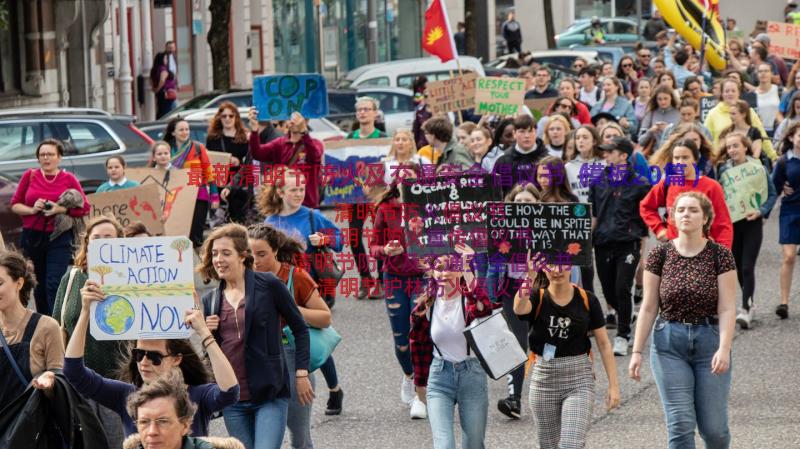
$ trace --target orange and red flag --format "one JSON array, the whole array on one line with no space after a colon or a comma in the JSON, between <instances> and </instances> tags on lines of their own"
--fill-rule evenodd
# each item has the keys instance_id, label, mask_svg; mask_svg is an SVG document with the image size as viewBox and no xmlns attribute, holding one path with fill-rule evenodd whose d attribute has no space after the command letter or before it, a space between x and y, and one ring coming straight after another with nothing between
<instances>
[{"instance_id":1,"label":"orange and red flag","mask_svg":"<svg viewBox=\"0 0 800 449\"><path fill-rule=\"evenodd\" d=\"M422 48L432 55L438 56L443 63L455 59L458 55L448 20L444 0L433 0L425 13L425 24L422 39Z\"/></svg>"}]
</instances>

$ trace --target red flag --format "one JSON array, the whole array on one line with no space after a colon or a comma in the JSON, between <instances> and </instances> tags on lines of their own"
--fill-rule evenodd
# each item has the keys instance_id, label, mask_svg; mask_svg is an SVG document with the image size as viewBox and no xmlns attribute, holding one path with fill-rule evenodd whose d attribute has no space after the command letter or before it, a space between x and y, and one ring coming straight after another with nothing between
<instances>
[{"instance_id":1,"label":"red flag","mask_svg":"<svg viewBox=\"0 0 800 449\"><path fill-rule=\"evenodd\" d=\"M452 34L450 29L446 11L444 4L444 0L433 0L425 13L425 23L422 40L422 48L429 53L440 58L443 63L457 58L457 52Z\"/></svg>"}]
</instances>

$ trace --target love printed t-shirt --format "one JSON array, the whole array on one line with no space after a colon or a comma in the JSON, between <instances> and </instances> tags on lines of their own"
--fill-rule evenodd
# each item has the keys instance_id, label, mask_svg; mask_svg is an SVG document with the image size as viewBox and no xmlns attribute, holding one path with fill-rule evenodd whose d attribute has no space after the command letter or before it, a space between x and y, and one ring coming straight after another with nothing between
<instances>
[{"instance_id":1,"label":"love printed t-shirt","mask_svg":"<svg viewBox=\"0 0 800 449\"><path fill-rule=\"evenodd\" d=\"M542 307L537 318L535 316L539 301L539 294L535 292L531 298L532 308L530 313L523 315L518 315L520 319L529 323L529 346L533 352L539 356L543 354L545 344L549 344L555 347L555 357L561 357L574 356L588 353L591 348L591 342L587 334L591 330L597 329L605 326L605 320L601 306L596 296L590 292L586 292L589 299L589 310L587 311L582 298L578 289L573 287L573 298L566 306L560 306L553 301L548 291L544 291Z\"/></svg>"}]
</instances>

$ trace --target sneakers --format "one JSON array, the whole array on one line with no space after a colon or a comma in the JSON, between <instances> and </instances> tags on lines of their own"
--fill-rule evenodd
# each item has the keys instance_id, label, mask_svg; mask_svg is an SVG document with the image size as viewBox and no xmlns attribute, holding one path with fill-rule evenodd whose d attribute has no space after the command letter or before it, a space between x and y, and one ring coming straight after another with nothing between
<instances>
[{"instance_id":1,"label":"sneakers","mask_svg":"<svg viewBox=\"0 0 800 449\"><path fill-rule=\"evenodd\" d=\"M513 396L509 396L508 398L499 400L497 406L498 410L503 414L508 417L514 419L520 419L521 409L520 402L519 398Z\"/></svg>"},{"instance_id":2,"label":"sneakers","mask_svg":"<svg viewBox=\"0 0 800 449\"><path fill-rule=\"evenodd\" d=\"M415 396L411 404L410 415L411 419L427 419L427 409L425 404Z\"/></svg>"},{"instance_id":3,"label":"sneakers","mask_svg":"<svg viewBox=\"0 0 800 449\"><path fill-rule=\"evenodd\" d=\"M745 330L750 328L753 316L753 312L752 308L748 310L741 309L739 313L736 318L736 322L740 327L740 328Z\"/></svg>"},{"instance_id":4,"label":"sneakers","mask_svg":"<svg viewBox=\"0 0 800 449\"><path fill-rule=\"evenodd\" d=\"M369 294L369 289L362 280L362 283L358 293L357 299L362 300L366 299Z\"/></svg>"},{"instance_id":5,"label":"sneakers","mask_svg":"<svg viewBox=\"0 0 800 449\"><path fill-rule=\"evenodd\" d=\"M606 315L606 328L609 329L616 329L617 327L617 322L616 313L612 311Z\"/></svg>"},{"instance_id":6,"label":"sneakers","mask_svg":"<svg viewBox=\"0 0 800 449\"><path fill-rule=\"evenodd\" d=\"M628 350L629 339L624 337L616 336L614 340L613 352L615 356L627 356Z\"/></svg>"},{"instance_id":7,"label":"sneakers","mask_svg":"<svg viewBox=\"0 0 800 449\"><path fill-rule=\"evenodd\" d=\"M413 378L403 376L400 393L401 401L405 404L411 404L416 397L415 387L413 382Z\"/></svg>"},{"instance_id":8,"label":"sneakers","mask_svg":"<svg viewBox=\"0 0 800 449\"><path fill-rule=\"evenodd\" d=\"M343 391L340 387L338 391L330 391L326 409L325 414L329 416L334 415L340 415L342 411L343 395L344 397Z\"/></svg>"},{"instance_id":9,"label":"sneakers","mask_svg":"<svg viewBox=\"0 0 800 449\"><path fill-rule=\"evenodd\" d=\"M788 317L788 304L781 304L779 305L778 305L775 311L776 315L777 315L782 319L787 319Z\"/></svg>"}]
</instances>

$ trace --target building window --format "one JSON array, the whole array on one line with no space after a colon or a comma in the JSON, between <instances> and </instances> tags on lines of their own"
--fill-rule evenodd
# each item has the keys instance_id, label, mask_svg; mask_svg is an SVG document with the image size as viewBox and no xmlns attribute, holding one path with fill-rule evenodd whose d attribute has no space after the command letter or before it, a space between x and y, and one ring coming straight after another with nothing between
<instances>
[{"instance_id":1,"label":"building window","mask_svg":"<svg viewBox=\"0 0 800 449\"><path fill-rule=\"evenodd\" d=\"M4 61L0 66L0 93L11 93L19 90L20 86L20 71L21 63L18 50L19 46L18 41L19 31L18 20L20 17L17 13L17 5L15 0L0 0L0 61Z\"/></svg>"}]
</instances>

